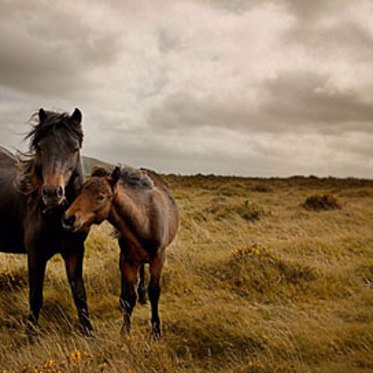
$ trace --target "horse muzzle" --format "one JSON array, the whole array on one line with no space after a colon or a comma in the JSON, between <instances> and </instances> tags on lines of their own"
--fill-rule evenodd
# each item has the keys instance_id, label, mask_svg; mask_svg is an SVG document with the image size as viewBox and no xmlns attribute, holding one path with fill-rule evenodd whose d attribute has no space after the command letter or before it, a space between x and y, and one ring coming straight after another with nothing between
<instances>
[{"instance_id":1,"label":"horse muzzle","mask_svg":"<svg viewBox=\"0 0 373 373\"><path fill-rule=\"evenodd\" d=\"M64 204L66 200L64 187L60 185L44 185L42 188L41 193L42 199L45 206L49 209L49 208L53 208Z\"/></svg>"}]
</instances>

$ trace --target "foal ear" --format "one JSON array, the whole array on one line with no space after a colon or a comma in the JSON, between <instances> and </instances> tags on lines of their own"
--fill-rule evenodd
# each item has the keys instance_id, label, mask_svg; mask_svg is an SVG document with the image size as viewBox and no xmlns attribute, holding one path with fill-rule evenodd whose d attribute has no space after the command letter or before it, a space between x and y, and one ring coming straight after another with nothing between
<instances>
[{"instance_id":1,"label":"foal ear","mask_svg":"<svg viewBox=\"0 0 373 373\"><path fill-rule=\"evenodd\" d=\"M42 108L40 108L38 113L39 121L39 122L43 122L46 119L47 115L44 109Z\"/></svg>"},{"instance_id":2,"label":"foal ear","mask_svg":"<svg viewBox=\"0 0 373 373\"><path fill-rule=\"evenodd\" d=\"M82 120L82 115L81 111L77 108L76 107L70 118L72 123L76 124L80 124Z\"/></svg>"},{"instance_id":3,"label":"foal ear","mask_svg":"<svg viewBox=\"0 0 373 373\"><path fill-rule=\"evenodd\" d=\"M116 166L112 172L110 176L110 177L109 181L113 188L115 186L119 179L121 174L121 170L120 167Z\"/></svg>"}]
</instances>

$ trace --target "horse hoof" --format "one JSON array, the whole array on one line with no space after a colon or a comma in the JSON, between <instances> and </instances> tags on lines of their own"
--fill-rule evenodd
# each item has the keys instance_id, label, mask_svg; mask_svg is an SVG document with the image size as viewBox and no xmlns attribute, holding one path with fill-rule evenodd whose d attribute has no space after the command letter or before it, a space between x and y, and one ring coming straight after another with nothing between
<instances>
[{"instance_id":1,"label":"horse hoof","mask_svg":"<svg viewBox=\"0 0 373 373\"><path fill-rule=\"evenodd\" d=\"M161 336L161 330L159 325L153 325L152 330L152 339L153 341L157 341L160 340Z\"/></svg>"}]
</instances>

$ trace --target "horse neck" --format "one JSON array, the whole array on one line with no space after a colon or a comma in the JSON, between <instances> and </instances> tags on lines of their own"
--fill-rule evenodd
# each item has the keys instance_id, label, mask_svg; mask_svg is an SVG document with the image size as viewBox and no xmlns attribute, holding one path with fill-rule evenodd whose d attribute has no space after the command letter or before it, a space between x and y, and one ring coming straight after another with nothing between
<instances>
[{"instance_id":1,"label":"horse neck","mask_svg":"<svg viewBox=\"0 0 373 373\"><path fill-rule=\"evenodd\" d=\"M69 195L67 197L69 200L69 197L73 199L75 198L79 189L83 183L84 179L83 174L82 165L80 157L79 158L78 164L76 168L73 172L68 184L66 185L66 189Z\"/></svg>"}]
</instances>

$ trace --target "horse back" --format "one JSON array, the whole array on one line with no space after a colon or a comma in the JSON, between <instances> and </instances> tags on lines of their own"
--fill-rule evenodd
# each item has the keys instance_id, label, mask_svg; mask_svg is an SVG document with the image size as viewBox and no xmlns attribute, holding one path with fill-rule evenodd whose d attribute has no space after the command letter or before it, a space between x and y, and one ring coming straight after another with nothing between
<instances>
[{"instance_id":1,"label":"horse back","mask_svg":"<svg viewBox=\"0 0 373 373\"><path fill-rule=\"evenodd\" d=\"M153 182L154 184L154 194L158 194L158 198L154 196L152 203L154 208L158 212L153 216L156 216L155 226L154 228L162 231L164 230L167 232L164 241L166 247L171 243L175 236L179 225L179 214L177 205L167 183L166 179L154 171L146 169L142 169Z\"/></svg>"}]
</instances>

